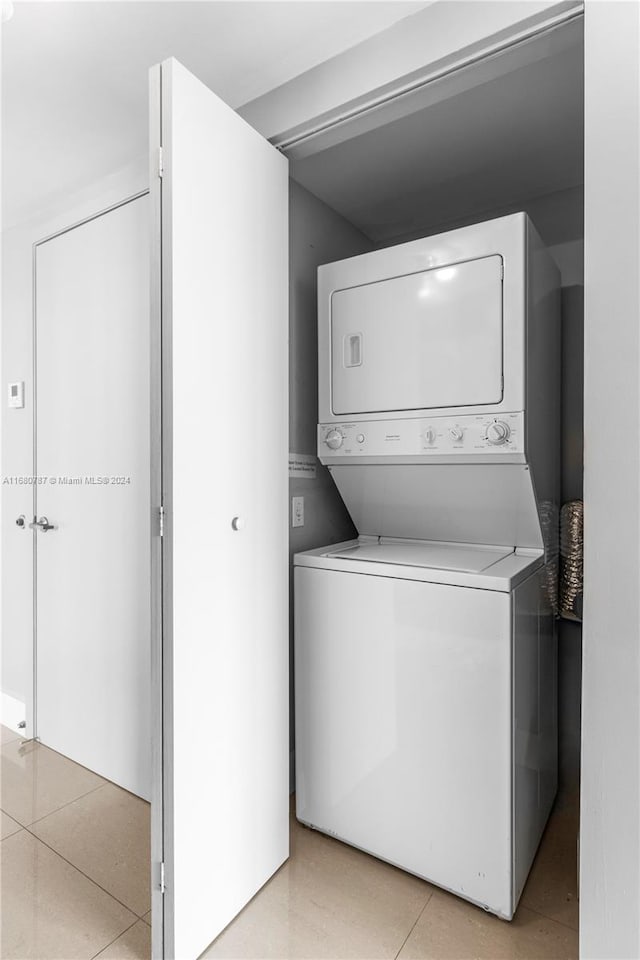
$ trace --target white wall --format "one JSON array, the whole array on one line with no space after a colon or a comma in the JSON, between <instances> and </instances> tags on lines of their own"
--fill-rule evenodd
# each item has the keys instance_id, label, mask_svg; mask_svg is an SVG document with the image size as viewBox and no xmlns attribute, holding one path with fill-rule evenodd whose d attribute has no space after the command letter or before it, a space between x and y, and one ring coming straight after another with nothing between
<instances>
[{"instance_id":1,"label":"white wall","mask_svg":"<svg viewBox=\"0 0 640 960\"><path fill-rule=\"evenodd\" d=\"M585 14L585 583L582 730L581 879L580 941L582 958L636 958L640 956L640 550L639 528L640 460L639 351L640 347L639 224L640 202L640 74L639 70L640 8L637 3L588 1Z\"/></svg>"},{"instance_id":2,"label":"white wall","mask_svg":"<svg viewBox=\"0 0 640 960\"><path fill-rule=\"evenodd\" d=\"M32 306L32 244L145 188L149 185L146 157L77 194L57 201L36 220L16 227L2 234L2 382L0 394L2 401L2 478L32 476L33 451ZM29 699L32 674L32 644L33 560L32 533L16 527L15 519L24 513L29 521L32 515L32 488L27 484L3 482L1 490L2 504L0 543L2 554L2 632L0 656L0 691L23 704ZM6 407L7 383L14 380L25 380L25 409L10 410Z\"/></svg>"}]
</instances>

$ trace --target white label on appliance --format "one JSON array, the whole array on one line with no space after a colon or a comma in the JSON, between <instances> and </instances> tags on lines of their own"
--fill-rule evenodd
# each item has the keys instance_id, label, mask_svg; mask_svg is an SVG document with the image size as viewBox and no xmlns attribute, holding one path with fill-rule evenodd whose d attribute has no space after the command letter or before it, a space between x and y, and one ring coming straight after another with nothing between
<instances>
[{"instance_id":1,"label":"white label on appliance","mask_svg":"<svg viewBox=\"0 0 640 960\"><path fill-rule=\"evenodd\" d=\"M316 479L317 459L316 455L306 455L293 453L289 452L289 477L294 477L312 479Z\"/></svg>"}]
</instances>

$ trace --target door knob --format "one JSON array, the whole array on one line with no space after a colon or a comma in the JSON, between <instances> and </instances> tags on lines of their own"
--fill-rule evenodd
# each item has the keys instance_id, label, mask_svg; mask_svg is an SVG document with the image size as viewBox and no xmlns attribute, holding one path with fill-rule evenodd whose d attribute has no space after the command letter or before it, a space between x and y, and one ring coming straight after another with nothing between
<instances>
[{"instance_id":1,"label":"door knob","mask_svg":"<svg viewBox=\"0 0 640 960\"><path fill-rule=\"evenodd\" d=\"M34 518L33 522L29 523L29 527L32 529L40 529L44 533L55 528L53 524L49 523L49 522L46 516L43 516L38 519Z\"/></svg>"}]
</instances>

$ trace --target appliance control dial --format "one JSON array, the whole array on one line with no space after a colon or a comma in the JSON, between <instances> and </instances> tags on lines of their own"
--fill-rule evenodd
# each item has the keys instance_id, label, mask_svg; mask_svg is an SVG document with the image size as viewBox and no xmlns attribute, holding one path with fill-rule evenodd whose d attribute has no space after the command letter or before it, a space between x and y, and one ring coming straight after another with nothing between
<instances>
[{"instance_id":1,"label":"appliance control dial","mask_svg":"<svg viewBox=\"0 0 640 960\"><path fill-rule=\"evenodd\" d=\"M337 430L331 430L325 435L324 442L331 450L337 450L342 446L344 438L342 434Z\"/></svg>"},{"instance_id":2,"label":"appliance control dial","mask_svg":"<svg viewBox=\"0 0 640 960\"><path fill-rule=\"evenodd\" d=\"M493 445L498 445L506 443L508 441L510 434L510 427L503 421L496 421L487 425L486 432L486 438L489 443Z\"/></svg>"},{"instance_id":3,"label":"appliance control dial","mask_svg":"<svg viewBox=\"0 0 640 960\"><path fill-rule=\"evenodd\" d=\"M464 432L462 428L458 426L456 426L449 429L449 435L452 440L456 442L459 442L463 440Z\"/></svg>"},{"instance_id":4,"label":"appliance control dial","mask_svg":"<svg viewBox=\"0 0 640 960\"><path fill-rule=\"evenodd\" d=\"M432 443L435 439L435 430L431 427L427 427L423 432L422 436L426 443Z\"/></svg>"}]
</instances>

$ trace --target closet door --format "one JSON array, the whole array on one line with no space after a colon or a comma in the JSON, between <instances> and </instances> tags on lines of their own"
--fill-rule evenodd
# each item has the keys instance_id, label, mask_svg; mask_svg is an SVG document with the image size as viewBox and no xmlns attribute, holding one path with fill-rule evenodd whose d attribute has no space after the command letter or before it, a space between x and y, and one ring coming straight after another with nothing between
<instances>
[{"instance_id":1,"label":"closet door","mask_svg":"<svg viewBox=\"0 0 640 960\"><path fill-rule=\"evenodd\" d=\"M43 743L148 801L150 793L149 668L149 336L148 197L139 195L37 244L34 256L36 412L36 459L38 476L48 478L34 488L34 513L37 736Z\"/></svg>"},{"instance_id":2,"label":"closet door","mask_svg":"<svg viewBox=\"0 0 640 960\"><path fill-rule=\"evenodd\" d=\"M195 960L288 857L288 494L287 489L288 163L278 152L174 59L151 71L152 264L152 410L152 503L164 512L153 539L154 599L153 674L155 742L153 816L153 956Z\"/></svg>"}]
</instances>

